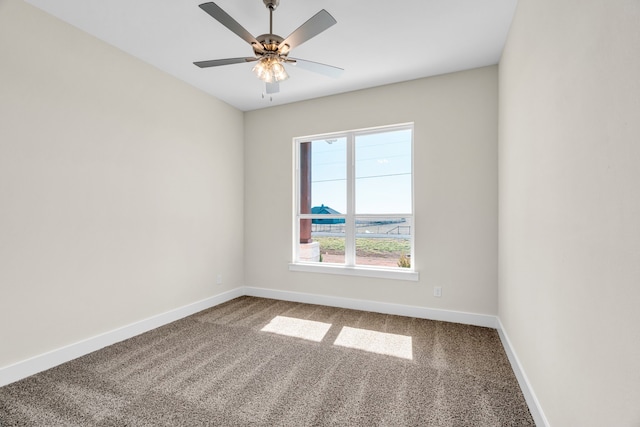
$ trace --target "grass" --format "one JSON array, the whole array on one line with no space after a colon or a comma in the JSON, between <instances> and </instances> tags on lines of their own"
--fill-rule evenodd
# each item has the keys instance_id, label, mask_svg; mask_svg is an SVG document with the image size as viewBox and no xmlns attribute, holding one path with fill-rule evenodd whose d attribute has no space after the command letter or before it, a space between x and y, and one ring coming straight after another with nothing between
<instances>
[{"instance_id":1,"label":"grass","mask_svg":"<svg viewBox=\"0 0 640 427\"><path fill-rule=\"evenodd\" d=\"M356 251L359 256L397 256L411 252L410 243L409 239L384 238L356 238ZM320 252L344 253L345 247L345 242L344 238L332 237L326 237L314 237L314 241L320 242Z\"/></svg>"}]
</instances>

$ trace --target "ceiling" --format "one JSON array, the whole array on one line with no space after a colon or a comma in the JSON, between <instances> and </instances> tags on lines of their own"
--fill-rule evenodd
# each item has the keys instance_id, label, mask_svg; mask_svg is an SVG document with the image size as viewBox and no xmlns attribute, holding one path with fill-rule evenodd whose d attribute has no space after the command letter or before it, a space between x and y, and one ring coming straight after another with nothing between
<instances>
[{"instance_id":1,"label":"ceiling","mask_svg":"<svg viewBox=\"0 0 640 427\"><path fill-rule=\"evenodd\" d=\"M321 9L325 9L339 22L319 35L292 50L292 57L333 65L345 69L341 77L335 79L287 65L290 78L280 84L280 93L263 98L264 85L251 71L253 64L247 63L204 69L194 66L193 61L253 56L250 46L198 7L205 0L26 0L31 4L140 59L242 110L246 111L361 89L495 64L499 61L516 5L517 0L398 0L391 2L376 0L283 0L273 15L273 32L284 38ZM262 0L215 0L218 5L255 36L269 32L269 13Z\"/></svg>"}]
</instances>

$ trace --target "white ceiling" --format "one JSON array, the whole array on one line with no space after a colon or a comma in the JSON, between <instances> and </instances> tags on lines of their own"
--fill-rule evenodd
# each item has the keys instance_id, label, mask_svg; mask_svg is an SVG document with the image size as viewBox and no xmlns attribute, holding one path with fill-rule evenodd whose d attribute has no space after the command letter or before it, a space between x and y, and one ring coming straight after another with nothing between
<instances>
[{"instance_id":1,"label":"white ceiling","mask_svg":"<svg viewBox=\"0 0 640 427\"><path fill-rule=\"evenodd\" d=\"M273 31L284 38L321 9L325 9L339 22L314 38L292 50L291 56L344 68L345 72L338 80L287 65L291 78L280 84L280 93L274 95L272 100L261 98L265 87L252 73L250 63L203 69L196 67L193 61L253 56L250 46L198 7L204 0L27 0L28 2L118 48L244 111L414 79L495 64L499 61L517 0L398 0L391 2L376 0L282 0L274 15ZM262 0L215 0L218 5L255 36L269 32L269 13Z\"/></svg>"}]
</instances>

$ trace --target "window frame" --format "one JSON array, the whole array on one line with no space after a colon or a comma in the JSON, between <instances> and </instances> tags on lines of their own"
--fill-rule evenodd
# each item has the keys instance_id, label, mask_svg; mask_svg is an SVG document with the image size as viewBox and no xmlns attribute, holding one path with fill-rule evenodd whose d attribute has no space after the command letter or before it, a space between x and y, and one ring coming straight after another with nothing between
<instances>
[{"instance_id":1,"label":"window frame","mask_svg":"<svg viewBox=\"0 0 640 427\"><path fill-rule=\"evenodd\" d=\"M398 124L305 136L293 138L293 222L292 261L289 265L289 271L300 271L406 280L415 281L419 280L419 275L415 268L415 230L414 163L414 141L415 130L413 122ZM411 213L385 214L355 213L356 191L356 138L359 136L411 129ZM342 214L301 214L301 161L300 156L301 144L317 140L346 138L346 198L347 213ZM411 254L410 252L411 268L356 265L356 242L357 234L356 219L361 217L373 218L406 217L411 228L410 239ZM299 261L300 249L300 220L317 218L326 219L345 219L345 264L309 262Z\"/></svg>"}]
</instances>

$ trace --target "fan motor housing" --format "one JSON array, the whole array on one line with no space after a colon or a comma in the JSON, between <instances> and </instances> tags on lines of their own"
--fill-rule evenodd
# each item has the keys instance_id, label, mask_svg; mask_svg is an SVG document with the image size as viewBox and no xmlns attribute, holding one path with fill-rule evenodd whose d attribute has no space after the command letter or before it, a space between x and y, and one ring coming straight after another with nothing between
<instances>
[{"instance_id":1,"label":"fan motor housing","mask_svg":"<svg viewBox=\"0 0 640 427\"><path fill-rule=\"evenodd\" d=\"M288 53L285 48L283 52L278 52L278 48L284 39L278 35L272 34L264 34L257 37L256 38L259 43L263 46L265 51L272 53L278 53L283 56L286 56ZM260 52L253 50L257 54Z\"/></svg>"}]
</instances>

